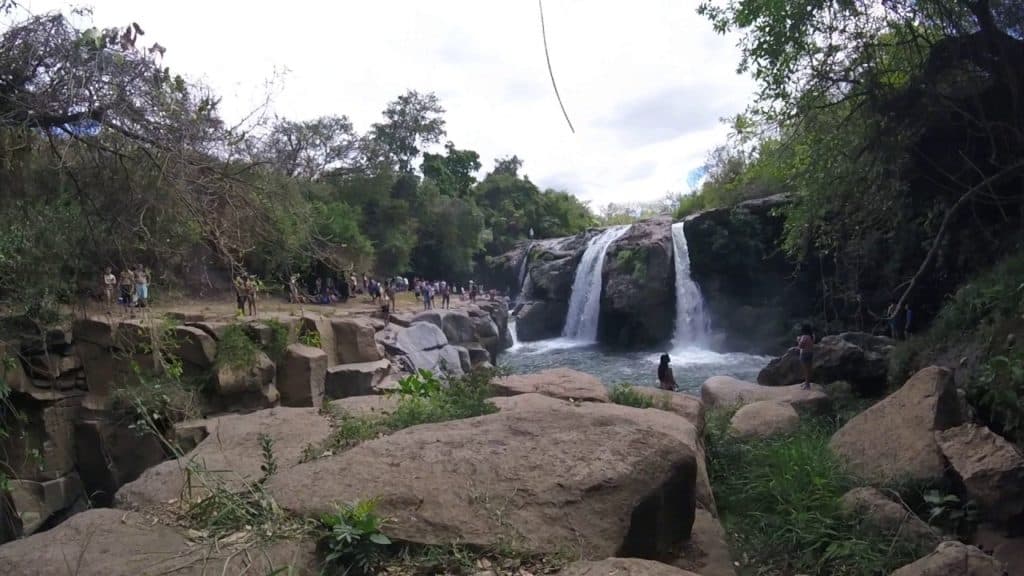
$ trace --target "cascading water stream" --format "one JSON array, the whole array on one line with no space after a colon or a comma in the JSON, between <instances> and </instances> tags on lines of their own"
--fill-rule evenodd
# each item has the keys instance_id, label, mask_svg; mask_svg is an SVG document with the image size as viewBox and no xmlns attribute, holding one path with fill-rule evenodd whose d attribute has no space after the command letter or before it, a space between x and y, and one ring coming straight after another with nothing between
<instances>
[{"instance_id":1,"label":"cascading water stream","mask_svg":"<svg viewBox=\"0 0 1024 576\"><path fill-rule=\"evenodd\" d=\"M699 288L690 275L690 262L687 242L684 232L684 222L679 222L672 225L671 230L673 241L675 272L676 310L676 318L673 344L675 348L694 347L703 345L707 343L709 332L709 321L705 313L703 299Z\"/></svg>"},{"instance_id":2,"label":"cascading water stream","mask_svg":"<svg viewBox=\"0 0 1024 576\"><path fill-rule=\"evenodd\" d=\"M590 239L580 262L575 272L568 312L562 334L564 337L584 341L596 341L600 308L600 300L602 288L602 273L605 256L610 244L622 236L629 230L630 225L612 227L604 230Z\"/></svg>"},{"instance_id":3,"label":"cascading water stream","mask_svg":"<svg viewBox=\"0 0 1024 576\"><path fill-rule=\"evenodd\" d=\"M517 292L516 297L517 301L522 301L526 286L528 267L529 256L533 246L531 242L526 248L518 268L517 279Z\"/></svg>"}]
</instances>

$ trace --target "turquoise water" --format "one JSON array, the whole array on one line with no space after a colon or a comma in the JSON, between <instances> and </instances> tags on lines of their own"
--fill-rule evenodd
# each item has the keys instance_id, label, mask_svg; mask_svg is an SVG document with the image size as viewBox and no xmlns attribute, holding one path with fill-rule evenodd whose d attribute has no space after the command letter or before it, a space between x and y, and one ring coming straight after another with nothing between
<instances>
[{"instance_id":1,"label":"turquoise water","mask_svg":"<svg viewBox=\"0 0 1024 576\"><path fill-rule=\"evenodd\" d=\"M639 386L657 386L657 364L663 351L627 352L608 350L592 343L583 343L563 338L518 344L498 357L499 364L519 373L531 373L551 368L564 367L574 369L594 375L610 386L624 381ZM697 393L704 380L713 375L727 375L746 380L755 381L758 371L768 363L770 358L739 353L719 353L695 347L667 350L671 358L671 364L677 382L681 390Z\"/></svg>"}]
</instances>

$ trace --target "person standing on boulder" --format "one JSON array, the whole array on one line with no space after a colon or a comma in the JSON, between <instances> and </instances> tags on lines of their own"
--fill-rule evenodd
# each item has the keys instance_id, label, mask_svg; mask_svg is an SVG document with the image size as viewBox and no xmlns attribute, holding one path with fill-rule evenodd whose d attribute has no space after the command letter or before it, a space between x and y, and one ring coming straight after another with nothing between
<instances>
[{"instance_id":1,"label":"person standing on boulder","mask_svg":"<svg viewBox=\"0 0 1024 576\"><path fill-rule=\"evenodd\" d=\"M669 365L670 361L670 358L668 354L662 354L661 356L657 374L660 388L670 391L676 391L678 387L674 377L673 371Z\"/></svg>"},{"instance_id":2,"label":"person standing on boulder","mask_svg":"<svg viewBox=\"0 0 1024 576\"><path fill-rule=\"evenodd\" d=\"M128 268L124 268L120 274L120 300L125 312L128 313L133 301L133 278Z\"/></svg>"},{"instance_id":3,"label":"person standing on boulder","mask_svg":"<svg viewBox=\"0 0 1024 576\"><path fill-rule=\"evenodd\" d=\"M149 276L142 264L138 264L134 275L136 296L138 300L136 305L139 307L146 307L149 295L149 291L148 287L149 281Z\"/></svg>"},{"instance_id":4,"label":"person standing on boulder","mask_svg":"<svg viewBox=\"0 0 1024 576\"><path fill-rule=\"evenodd\" d=\"M450 287L446 281L442 281L439 286L441 294L442 300L441 307L445 309L450 309Z\"/></svg>"},{"instance_id":5,"label":"person standing on boulder","mask_svg":"<svg viewBox=\"0 0 1024 576\"><path fill-rule=\"evenodd\" d=\"M114 275L111 267L107 267L103 276L103 289L106 305L109 310L112 307L114 300L115 285L117 284L117 279Z\"/></svg>"},{"instance_id":6,"label":"person standing on boulder","mask_svg":"<svg viewBox=\"0 0 1024 576\"><path fill-rule=\"evenodd\" d=\"M799 357L804 379L802 386L803 389L810 389L811 374L813 361L813 348L815 341L812 327L807 324L803 324L801 330L801 334L797 339L797 347L799 351Z\"/></svg>"}]
</instances>

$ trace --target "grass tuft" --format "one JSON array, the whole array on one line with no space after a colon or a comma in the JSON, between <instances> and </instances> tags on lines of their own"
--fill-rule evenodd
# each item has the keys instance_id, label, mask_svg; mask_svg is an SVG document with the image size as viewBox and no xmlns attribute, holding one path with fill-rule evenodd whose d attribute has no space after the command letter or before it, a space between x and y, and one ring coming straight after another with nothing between
<instances>
[{"instance_id":1,"label":"grass tuft","mask_svg":"<svg viewBox=\"0 0 1024 576\"><path fill-rule=\"evenodd\" d=\"M887 573L914 560L926 552L843 514L839 502L840 497L858 484L837 461L827 446L835 424L826 420L805 421L791 434L768 439L740 440L727 435L730 412L715 410L708 414L706 432L709 472L721 518L735 550L735 557L744 559L752 574L760 576L800 573L825 576L870 576Z\"/></svg>"}]
</instances>

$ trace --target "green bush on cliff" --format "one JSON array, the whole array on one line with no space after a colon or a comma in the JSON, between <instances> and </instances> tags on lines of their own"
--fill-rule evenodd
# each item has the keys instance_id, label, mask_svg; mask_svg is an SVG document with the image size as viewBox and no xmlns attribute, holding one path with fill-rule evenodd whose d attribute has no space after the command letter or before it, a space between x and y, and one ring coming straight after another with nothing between
<instances>
[{"instance_id":1,"label":"green bush on cliff","mask_svg":"<svg viewBox=\"0 0 1024 576\"><path fill-rule=\"evenodd\" d=\"M233 368L246 368L251 366L255 363L259 348L248 335L243 325L239 324L232 324L225 329L218 342L216 362L218 366Z\"/></svg>"},{"instance_id":2,"label":"green bush on cliff","mask_svg":"<svg viewBox=\"0 0 1024 576\"><path fill-rule=\"evenodd\" d=\"M870 576L891 571L916 559L924 552L841 513L839 499L847 491L857 486L831 453L827 444L835 425L827 421L805 421L794 433L770 439L741 441L727 435L730 414L717 411L709 414L706 431L709 471L720 515L738 558L745 558L748 566L757 567L756 575L803 573L824 576Z\"/></svg>"},{"instance_id":3,"label":"green bush on cliff","mask_svg":"<svg viewBox=\"0 0 1024 576\"><path fill-rule=\"evenodd\" d=\"M488 401L492 394L491 382L500 372L496 369L476 370L462 376L450 378L442 385L430 371L422 370L403 379L404 385L395 393L399 399L396 407L389 414L354 414L342 409L326 408L326 414L331 419L332 433L321 445L307 445L304 451L303 460L312 460L347 448L387 433L422 424L441 422L474 417L496 412L497 408Z\"/></svg>"},{"instance_id":4,"label":"green bush on cliff","mask_svg":"<svg viewBox=\"0 0 1024 576\"><path fill-rule=\"evenodd\" d=\"M635 390L632 384L624 383L619 383L612 387L609 393L609 400L614 403L639 408L650 408L655 404L652 398Z\"/></svg>"}]
</instances>

